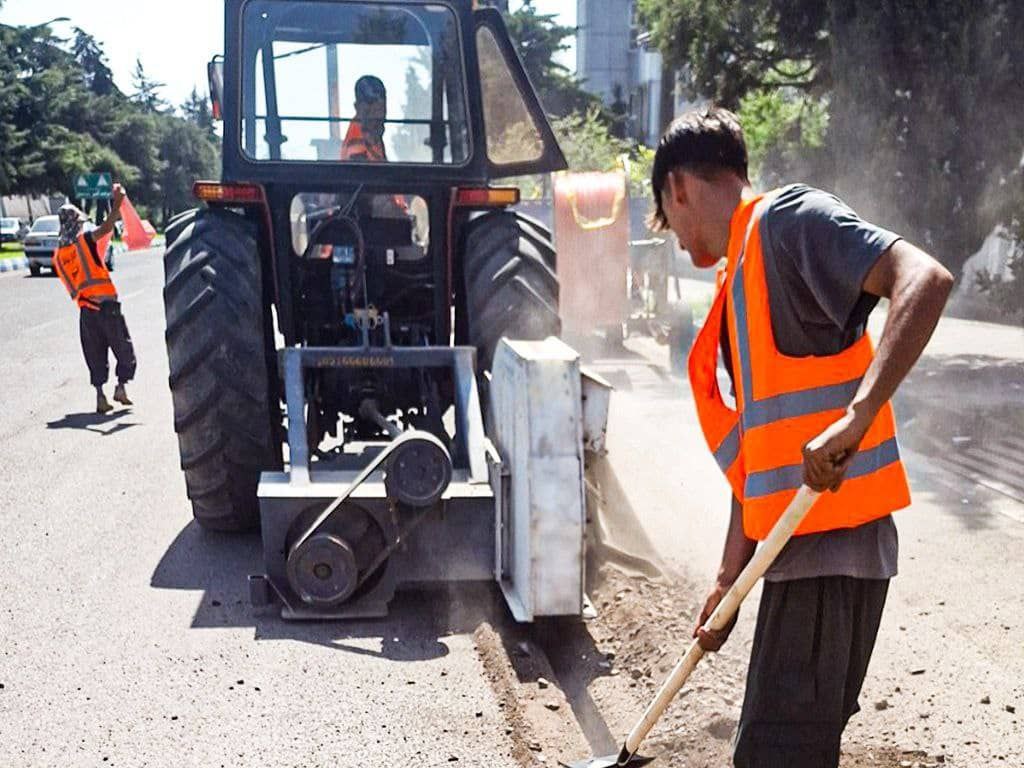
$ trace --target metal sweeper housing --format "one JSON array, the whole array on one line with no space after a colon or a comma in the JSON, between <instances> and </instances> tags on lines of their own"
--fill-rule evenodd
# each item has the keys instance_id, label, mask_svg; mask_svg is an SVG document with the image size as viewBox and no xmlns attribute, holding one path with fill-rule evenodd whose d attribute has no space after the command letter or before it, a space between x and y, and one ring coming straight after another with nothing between
<instances>
[{"instance_id":1,"label":"metal sweeper housing","mask_svg":"<svg viewBox=\"0 0 1024 768\"><path fill-rule=\"evenodd\" d=\"M563 170L567 164L497 10L465 0L225 0L225 49L208 67L215 114L223 118L223 179L194 185L203 205L168 224L164 292L171 393L186 488L197 524L222 532L262 529L265 572L251 580L254 602L280 601L289 619L382 615L398 586L407 582L497 579L517 620L582 612L584 440L603 437L607 392L580 372L578 356L560 341L558 267L550 230L516 210L520 190L494 180Z\"/></svg>"},{"instance_id":2,"label":"metal sweeper housing","mask_svg":"<svg viewBox=\"0 0 1024 768\"><path fill-rule=\"evenodd\" d=\"M285 619L315 619L383 616L400 583L497 580L515 619L526 622L542 616L579 616L584 609L585 450L602 446L607 414L609 386L581 370L578 354L556 338L539 341L503 341L498 348L488 386L491 405L490 438L485 432L471 349L285 350L283 354L289 397L300 398L303 367L351 365L367 356L389 356L391 366L448 363L457 381L453 450L425 430L396 431L389 441L369 443L311 471L305 450L306 427L300 407L289 407L289 441L291 462L287 472L264 472L259 488L266 574L249 577L253 602L261 605L278 598Z\"/></svg>"}]
</instances>

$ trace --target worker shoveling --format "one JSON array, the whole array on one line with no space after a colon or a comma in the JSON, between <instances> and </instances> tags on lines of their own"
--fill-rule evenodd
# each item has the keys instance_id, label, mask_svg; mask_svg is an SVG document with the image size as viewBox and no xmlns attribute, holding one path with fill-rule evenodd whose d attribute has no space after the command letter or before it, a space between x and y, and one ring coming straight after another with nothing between
<instances>
[{"instance_id":1,"label":"worker shoveling","mask_svg":"<svg viewBox=\"0 0 1024 768\"><path fill-rule=\"evenodd\" d=\"M719 630L729 625L745 597L769 567L811 509L819 494L804 485L799 490L765 540L704 625L706 629ZM650 763L654 758L641 756L637 754L644 739L660 718L686 682L705 652L698 640L694 640L684 655L676 665L640 719L627 736L619 754L586 759L572 763L561 763L568 768L620 768L640 766Z\"/></svg>"}]
</instances>

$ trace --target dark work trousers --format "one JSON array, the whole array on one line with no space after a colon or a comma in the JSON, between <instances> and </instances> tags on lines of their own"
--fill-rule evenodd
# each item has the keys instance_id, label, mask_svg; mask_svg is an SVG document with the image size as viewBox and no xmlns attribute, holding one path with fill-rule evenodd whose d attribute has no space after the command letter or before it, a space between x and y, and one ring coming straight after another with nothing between
<instances>
[{"instance_id":1,"label":"dark work trousers","mask_svg":"<svg viewBox=\"0 0 1024 768\"><path fill-rule=\"evenodd\" d=\"M134 376L136 369L136 359L133 345L119 302L107 301L100 304L100 309L96 310L83 307L80 311L80 336L84 357L89 370L91 384L95 387L103 386L107 382L109 373L108 350L112 350L117 362L115 373L119 383L129 382Z\"/></svg>"},{"instance_id":2,"label":"dark work trousers","mask_svg":"<svg viewBox=\"0 0 1024 768\"><path fill-rule=\"evenodd\" d=\"M841 735L850 717L859 711L858 698L875 642L886 597L889 580L875 580L838 576L831 576L779 582L764 582L752 649L745 696L736 739L734 762L735 768L835 768L839 765Z\"/></svg>"}]
</instances>

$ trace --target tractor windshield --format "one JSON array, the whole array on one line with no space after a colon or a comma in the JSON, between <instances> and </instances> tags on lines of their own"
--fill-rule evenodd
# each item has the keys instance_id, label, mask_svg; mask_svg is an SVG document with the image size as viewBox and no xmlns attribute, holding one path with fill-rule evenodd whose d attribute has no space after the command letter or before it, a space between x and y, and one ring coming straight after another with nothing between
<instances>
[{"instance_id":1,"label":"tractor windshield","mask_svg":"<svg viewBox=\"0 0 1024 768\"><path fill-rule=\"evenodd\" d=\"M449 6L425 3L323 2L284 0L250 0L243 9L242 151L251 159L265 161L374 162L461 164L469 160L470 152L461 42L457 20Z\"/></svg>"}]
</instances>

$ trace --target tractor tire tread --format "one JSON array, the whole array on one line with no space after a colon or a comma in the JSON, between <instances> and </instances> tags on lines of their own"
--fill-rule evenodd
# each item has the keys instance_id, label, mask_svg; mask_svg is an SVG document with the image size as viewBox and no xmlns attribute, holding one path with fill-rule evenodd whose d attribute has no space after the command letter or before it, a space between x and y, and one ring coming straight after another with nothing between
<instances>
[{"instance_id":1,"label":"tractor tire tread","mask_svg":"<svg viewBox=\"0 0 1024 768\"><path fill-rule=\"evenodd\" d=\"M543 254L547 251L555 252L550 240L544 239L538 247L534 242L540 225L520 219L522 215L502 209L473 218L468 224L463 242L465 255L463 272L467 314L466 326L470 343L477 348L478 369L489 370L495 350L501 338L539 340L562 332L558 313L559 291L557 275ZM525 231L528 227L534 230L529 236Z\"/></svg>"},{"instance_id":2,"label":"tractor tire tread","mask_svg":"<svg viewBox=\"0 0 1024 768\"><path fill-rule=\"evenodd\" d=\"M176 229L165 253L165 301L171 390L183 472L195 519L204 528L221 531L243 531L258 528L259 518L256 490L260 471L275 465L274 434L269 413L271 392L265 348L261 265L255 239L255 228L239 215L224 210L208 209L186 213L174 221Z\"/></svg>"}]
</instances>

